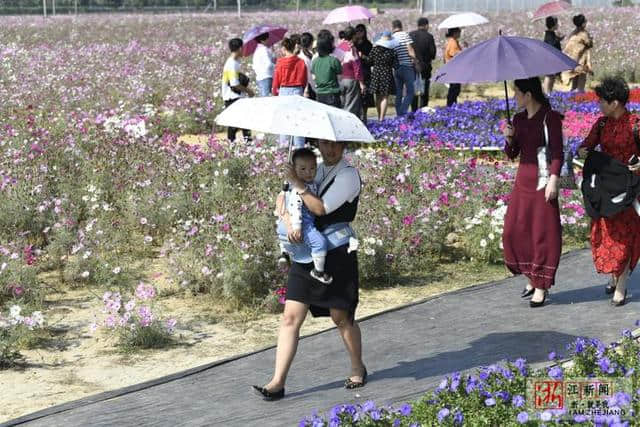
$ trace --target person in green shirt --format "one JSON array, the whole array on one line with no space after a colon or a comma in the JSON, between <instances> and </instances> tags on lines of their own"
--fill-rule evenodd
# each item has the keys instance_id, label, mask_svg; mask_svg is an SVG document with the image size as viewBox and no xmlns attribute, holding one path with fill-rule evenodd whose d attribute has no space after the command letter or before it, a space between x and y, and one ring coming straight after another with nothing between
<instances>
[{"instance_id":1,"label":"person in green shirt","mask_svg":"<svg viewBox=\"0 0 640 427\"><path fill-rule=\"evenodd\" d=\"M340 61L335 57L330 55L334 49L332 36L320 36L319 34L317 44L318 55L312 62L311 69L314 80L316 84L316 101L339 108L341 108L340 88L338 80L338 76L342 73L342 67Z\"/></svg>"}]
</instances>

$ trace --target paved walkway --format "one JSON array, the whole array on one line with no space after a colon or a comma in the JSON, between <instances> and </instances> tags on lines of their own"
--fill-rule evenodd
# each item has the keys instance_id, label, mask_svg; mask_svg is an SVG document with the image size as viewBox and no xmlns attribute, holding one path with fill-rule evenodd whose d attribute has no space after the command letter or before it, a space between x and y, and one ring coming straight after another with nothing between
<instances>
[{"instance_id":1,"label":"paved walkway","mask_svg":"<svg viewBox=\"0 0 640 427\"><path fill-rule=\"evenodd\" d=\"M557 285L552 291L550 303L541 309L529 309L527 301L518 297L526 279L519 277L481 285L447 294L360 321L364 339L365 360L370 373L370 383L358 392L344 389L342 385L348 370L347 357L341 341L334 329L303 339L290 373L286 399L278 402L263 402L250 393L250 384L267 382L272 372L275 354L273 348L233 360L202 367L147 383L105 393L38 412L13 421L35 426L134 426L146 425L169 426L292 426L315 409L323 411L338 403L373 399L378 403L406 401L437 385L444 375L451 372L471 369L507 358L511 360L523 356L533 363L544 363L550 349L563 355L567 344L579 336L599 337L606 342L616 340L623 328L633 329L635 320L639 317L640 297L633 294L640 283L640 273L632 277L629 304L618 308L611 307L603 289L608 278L595 274L589 251L583 250L562 256Z\"/></svg>"}]
</instances>

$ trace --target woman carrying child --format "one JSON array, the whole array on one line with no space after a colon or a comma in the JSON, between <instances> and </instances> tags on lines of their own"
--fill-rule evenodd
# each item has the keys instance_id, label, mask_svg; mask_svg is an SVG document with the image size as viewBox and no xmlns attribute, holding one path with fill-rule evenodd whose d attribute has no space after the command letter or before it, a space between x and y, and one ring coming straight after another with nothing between
<instances>
[{"instance_id":1,"label":"woman carrying child","mask_svg":"<svg viewBox=\"0 0 640 427\"><path fill-rule=\"evenodd\" d=\"M327 240L326 272L334 278L330 285L321 284L310 275L313 265L310 248L306 245L292 245L296 248L291 252L292 264L288 275L286 301L277 344L275 370L272 380L263 386L253 386L254 390L265 400L277 400L283 397L286 378L297 349L300 328L309 310L313 316L330 316L342 337L350 357L351 373L345 382L345 389L357 388L366 385L367 372L361 357L361 331L355 320L355 311L358 304L359 280L357 254L350 249L350 242L355 236L350 224L354 219L357 211L361 182L358 171L343 158L345 143L319 140L318 147L324 161L318 168L315 179L318 191L317 195L312 194L298 177L292 165L286 167L286 177L309 211L317 217L315 224ZM292 228L284 206L283 197L278 197L277 210L287 227L289 240L294 243L301 243L302 239Z\"/></svg>"}]
</instances>

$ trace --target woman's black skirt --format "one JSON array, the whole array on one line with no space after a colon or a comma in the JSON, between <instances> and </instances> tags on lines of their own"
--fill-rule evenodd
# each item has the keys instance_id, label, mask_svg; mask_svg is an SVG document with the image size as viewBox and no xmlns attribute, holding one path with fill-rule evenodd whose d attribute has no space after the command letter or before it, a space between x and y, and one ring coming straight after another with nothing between
<instances>
[{"instance_id":1,"label":"woman's black skirt","mask_svg":"<svg viewBox=\"0 0 640 427\"><path fill-rule=\"evenodd\" d=\"M333 282L329 285L323 284L309 276L314 263L302 264L293 262L288 275L286 299L300 302L309 305L313 317L330 316L329 308L348 311L352 322L354 318L359 296L359 280L357 256L357 252L346 253L348 245L343 245L328 252L325 264L326 272L333 277Z\"/></svg>"}]
</instances>

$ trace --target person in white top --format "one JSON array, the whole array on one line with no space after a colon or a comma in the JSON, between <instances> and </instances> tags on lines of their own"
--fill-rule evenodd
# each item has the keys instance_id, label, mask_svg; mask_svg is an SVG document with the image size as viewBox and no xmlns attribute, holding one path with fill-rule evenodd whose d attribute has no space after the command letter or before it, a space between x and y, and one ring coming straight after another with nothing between
<instances>
[{"instance_id":1,"label":"person in white top","mask_svg":"<svg viewBox=\"0 0 640 427\"><path fill-rule=\"evenodd\" d=\"M230 51L230 55L223 67L222 82L222 97L224 102L225 108L229 107L236 100L246 96L253 97L254 93L248 86L249 78L240 72L241 69L239 59L242 55L242 49L243 43L241 39L235 38L228 41L228 46ZM238 129L229 126L227 132L227 136L230 141L234 140ZM249 130L243 129L243 135L246 139L250 139L251 135Z\"/></svg>"},{"instance_id":2,"label":"person in white top","mask_svg":"<svg viewBox=\"0 0 640 427\"><path fill-rule=\"evenodd\" d=\"M316 96L315 92L316 88L315 82L311 70L313 55L312 47L314 42L314 36L310 33L306 32L301 35L300 44L301 50L298 56L304 61L307 68L307 79L308 83L305 89L304 94L305 97L315 100Z\"/></svg>"},{"instance_id":3,"label":"person in white top","mask_svg":"<svg viewBox=\"0 0 640 427\"><path fill-rule=\"evenodd\" d=\"M271 91L275 64L271 48L267 47L265 44L269 37L267 32L256 37L257 45L256 49L253 55L253 61L252 63L253 69L256 75L256 81L258 89L258 93L260 97L270 96Z\"/></svg>"}]
</instances>

